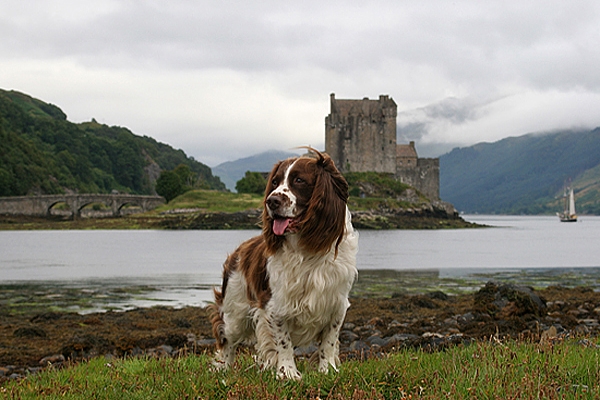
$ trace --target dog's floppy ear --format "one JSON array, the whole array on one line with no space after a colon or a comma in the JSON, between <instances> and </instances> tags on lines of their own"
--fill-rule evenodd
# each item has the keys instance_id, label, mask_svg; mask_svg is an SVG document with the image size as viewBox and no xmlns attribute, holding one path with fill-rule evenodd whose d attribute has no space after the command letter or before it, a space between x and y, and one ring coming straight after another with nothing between
<instances>
[{"instance_id":1,"label":"dog's floppy ear","mask_svg":"<svg viewBox=\"0 0 600 400\"><path fill-rule=\"evenodd\" d=\"M324 253L330 250L335 242L337 257L337 248L343 237L345 228L346 206L348 198L348 184L336 167L333 161L327 154L323 154L313 149L308 149L315 155L316 173L316 180L312 195L304 218L301 224L302 234L300 238L300 245L306 250L317 253Z\"/></svg>"}]
</instances>

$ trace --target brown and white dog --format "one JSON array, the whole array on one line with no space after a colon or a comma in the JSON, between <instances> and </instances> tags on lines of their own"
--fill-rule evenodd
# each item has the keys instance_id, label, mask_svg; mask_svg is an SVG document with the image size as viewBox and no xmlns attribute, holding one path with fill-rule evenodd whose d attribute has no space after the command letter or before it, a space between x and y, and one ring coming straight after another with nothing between
<instances>
[{"instance_id":1,"label":"brown and white dog","mask_svg":"<svg viewBox=\"0 0 600 400\"><path fill-rule=\"evenodd\" d=\"M348 185L329 156L309 148L311 155L288 159L275 165L268 179L262 218L262 234L243 243L228 257L224 265L222 290L215 289L215 304L211 305L213 333L217 341L215 364L218 368L225 368L233 363L238 345L248 339L255 339L259 362L265 368L275 368L279 378L301 379L294 360L294 348L306 346L314 342L320 342L315 356L318 360L318 371L327 372L330 366L337 371L339 345L338 336L349 304L348 295L352 285L357 276L356 255L358 248L358 235L352 227L350 214L347 207Z\"/></svg>"}]
</instances>

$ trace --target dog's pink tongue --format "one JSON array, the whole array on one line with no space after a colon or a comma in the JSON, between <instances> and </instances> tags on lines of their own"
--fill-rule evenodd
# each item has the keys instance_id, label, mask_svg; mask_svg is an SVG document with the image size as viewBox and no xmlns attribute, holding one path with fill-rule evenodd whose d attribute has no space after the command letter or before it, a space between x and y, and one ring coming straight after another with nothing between
<instances>
[{"instance_id":1,"label":"dog's pink tongue","mask_svg":"<svg viewBox=\"0 0 600 400\"><path fill-rule=\"evenodd\" d=\"M274 234L279 236L284 234L286 229L290 223L291 219L287 218L278 218L273 220L273 230Z\"/></svg>"}]
</instances>

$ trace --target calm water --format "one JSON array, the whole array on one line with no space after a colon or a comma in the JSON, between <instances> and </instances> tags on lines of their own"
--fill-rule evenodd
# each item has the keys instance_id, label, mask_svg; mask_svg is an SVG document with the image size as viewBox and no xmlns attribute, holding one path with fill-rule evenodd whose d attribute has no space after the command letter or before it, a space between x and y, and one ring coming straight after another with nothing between
<instances>
[{"instance_id":1,"label":"calm water","mask_svg":"<svg viewBox=\"0 0 600 400\"><path fill-rule=\"evenodd\" d=\"M45 298L66 298L75 291L86 294L94 300L83 308L91 310L112 307L123 309L139 306L165 304L175 306L202 305L211 298L210 287L220 284L221 266L227 254L245 239L256 235L259 231L0 231L0 290L5 298L15 293L14 288L31 288ZM435 280L437 288L463 286L474 289L488 279L504 279L527 283L531 280L544 283L585 284L600 287L600 217L582 217L579 223L560 223L556 217L466 216L467 220L496 227L491 229L400 231L361 231L358 264L360 274L358 290L376 290L378 285L391 286L398 291L431 286Z\"/></svg>"}]
</instances>

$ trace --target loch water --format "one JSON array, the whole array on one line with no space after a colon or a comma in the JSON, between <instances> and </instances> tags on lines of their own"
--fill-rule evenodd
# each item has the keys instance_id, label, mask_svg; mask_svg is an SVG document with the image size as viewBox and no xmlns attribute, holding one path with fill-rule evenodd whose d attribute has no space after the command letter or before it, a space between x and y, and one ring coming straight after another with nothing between
<instances>
[{"instance_id":1,"label":"loch water","mask_svg":"<svg viewBox=\"0 0 600 400\"><path fill-rule=\"evenodd\" d=\"M154 305L183 306L202 306L212 299L212 287L220 284L223 260L242 242L260 232L255 230L243 231L86 230L82 231L0 231L0 304L6 304L23 295L23 301L54 301L61 307L80 312L88 312L112 309L120 310ZM474 229L360 231L358 262L359 278L354 290L356 295L437 290L452 292L476 290L489 280L507 281L539 287L554 285L575 286L584 284L600 290L600 217L584 216L576 223L561 223L556 216L488 216L466 215L466 220L490 227Z\"/></svg>"}]
</instances>

